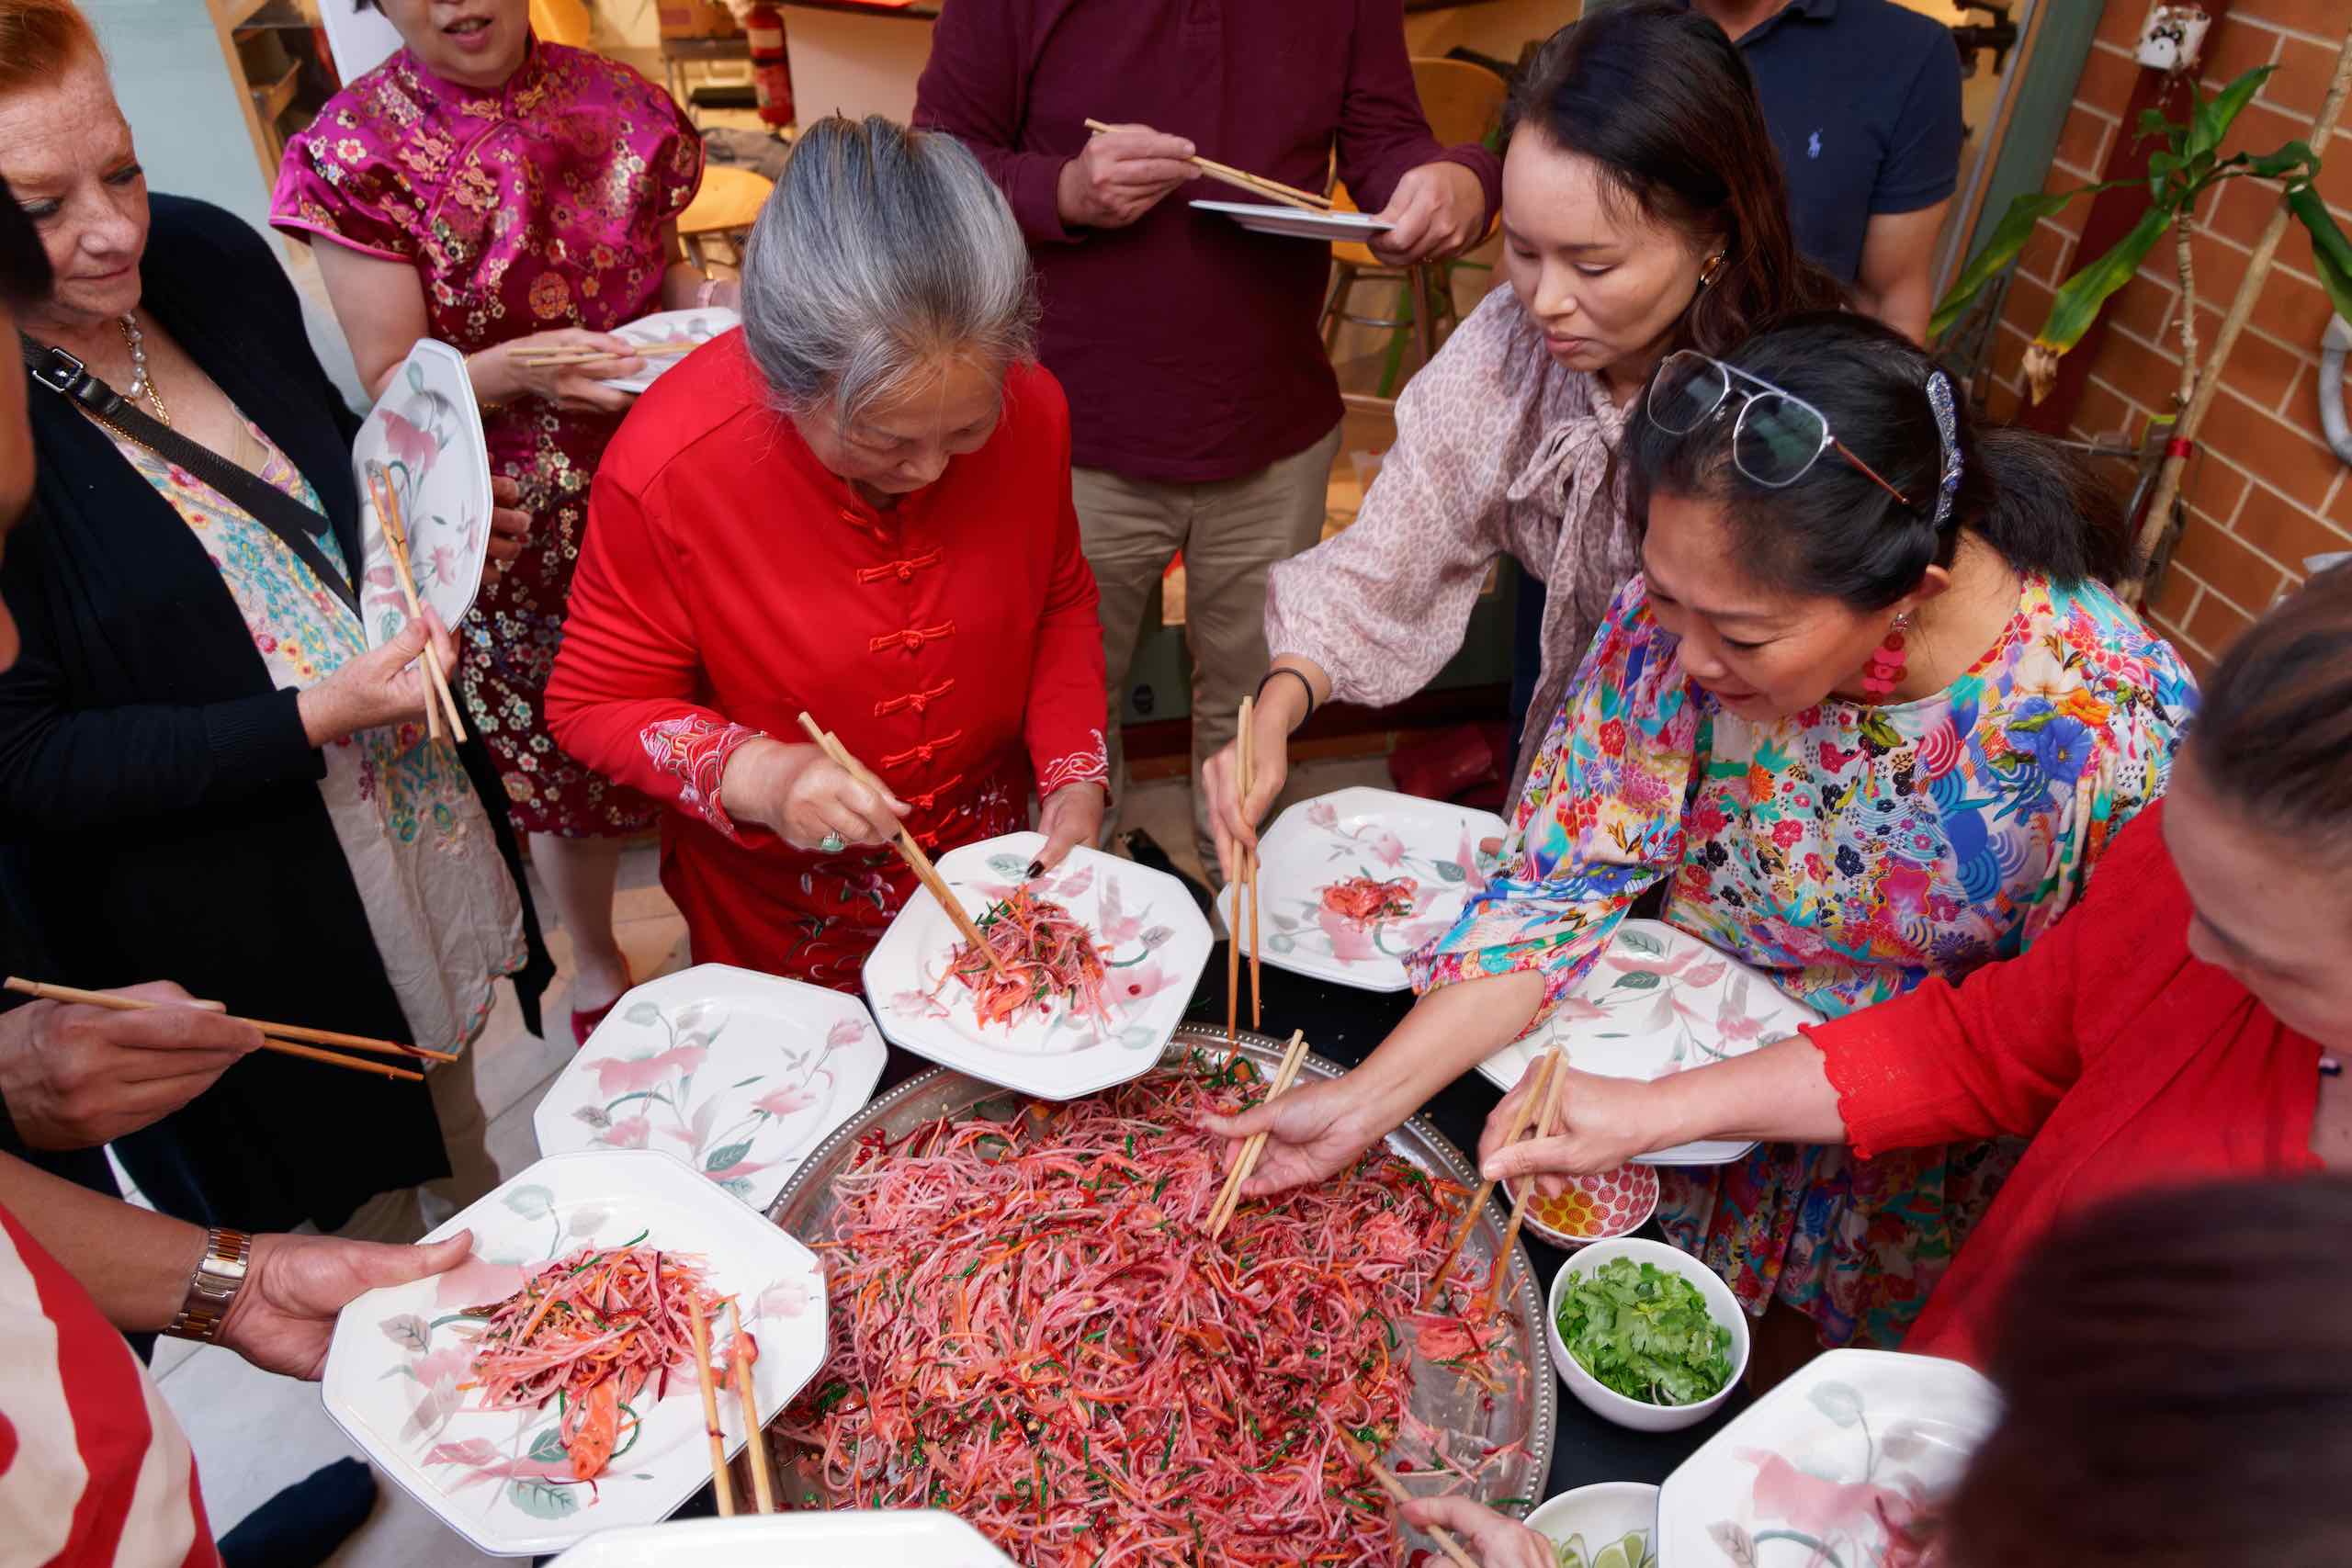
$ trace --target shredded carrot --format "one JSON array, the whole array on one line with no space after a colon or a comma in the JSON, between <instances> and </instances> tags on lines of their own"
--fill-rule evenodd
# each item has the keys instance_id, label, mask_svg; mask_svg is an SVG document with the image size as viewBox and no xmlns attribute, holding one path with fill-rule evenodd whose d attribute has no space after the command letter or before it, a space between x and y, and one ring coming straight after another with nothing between
<instances>
[{"instance_id":1,"label":"shredded carrot","mask_svg":"<svg viewBox=\"0 0 2352 1568\"><path fill-rule=\"evenodd\" d=\"M485 1321L478 1332L470 1387L479 1387L487 1411L542 1408L550 1398L562 1401L559 1434L578 1481L593 1480L634 1438L640 1418L631 1404L659 1376L653 1397L662 1396L672 1367L694 1364L689 1314L707 1314L722 1300L705 1290L702 1261L633 1243L618 1249L586 1247L544 1266L505 1302L472 1310Z\"/></svg>"},{"instance_id":2,"label":"shredded carrot","mask_svg":"<svg viewBox=\"0 0 2352 1568\"><path fill-rule=\"evenodd\" d=\"M1016 1024L1030 1010L1060 998L1079 1016L1100 1018L1105 1013L1102 988L1106 974L1102 954L1088 930L1059 905L1035 897L1024 886L993 906L977 923L998 962L969 943L958 944L941 986L958 980L975 994L975 1010L981 1026Z\"/></svg>"},{"instance_id":3,"label":"shredded carrot","mask_svg":"<svg viewBox=\"0 0 2352 1568\"><path fill-rule=\"evenodd\" d=\"M1362 926L1382 919L1409 917L1414 911L1418 886L1412 878L1399 878L1384 881L1365 874L1333 883L1320 890L1321 908Z\"/></svg>"}]
</instances>

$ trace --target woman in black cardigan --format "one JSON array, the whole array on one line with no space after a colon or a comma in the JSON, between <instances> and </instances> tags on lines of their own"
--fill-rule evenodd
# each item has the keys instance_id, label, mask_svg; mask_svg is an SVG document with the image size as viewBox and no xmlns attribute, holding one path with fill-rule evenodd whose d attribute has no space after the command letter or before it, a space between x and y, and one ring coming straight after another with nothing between
<instances>
[{"instance_id":1,"label":"woman in black cardigan","mask_svg":"<svg viewBox=\"0 0 2352 1568\"><path fill-rule=\"evenodd\" d=\"M33 519L9 541L0 587L23 632L23 656L0 682L0 889L36 919L61 983L107 987L165 974L235 1012L380 1037L415 1039L409 1016L420 953L381 952L355 875L350 821L339 829L322 792L334 749L379 739L378 728L422 716L421 679L401 656L356 655L316 684L277 686L256 631L192 519L114 435L63 398L37 384L28 389L40 463ZM233 216L198 202L157 196L149 203L118 113L71 147L0 148L0 164L41 232L60 276L50 312L21 324L43 346L66 345L120 392L139 379L130 347L141 347L152 389L140 406L175 400L187 428L222 396L310 483L345 563L359 558L358 503L348 465L356 421L312 354L294 292L263 240ZM336 1228L368 1198L447 1175L448 1167L426 1089L262 1052L232 1066L211 1092L116 1148L136 1183L164 1211L207 1224ZM469 744L460 812L480 812L504 871L486 898L518 898L529 959L514 976L531 1028L549 968L520 887L515 850L486 759ZM233 461L260 468L261 444L232 431Z\"/></svg>"}]
</instances>

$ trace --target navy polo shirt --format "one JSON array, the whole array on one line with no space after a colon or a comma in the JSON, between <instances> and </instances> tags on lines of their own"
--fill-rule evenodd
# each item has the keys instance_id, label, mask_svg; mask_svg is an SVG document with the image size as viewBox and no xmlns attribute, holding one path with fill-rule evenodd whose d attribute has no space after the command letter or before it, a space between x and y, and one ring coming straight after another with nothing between
<instances>
[{"instance_id":1,"label":"navy polo shirt","mask_svg":"<svg viewBox=\"0 0 2352 1568\"><path fill-rule=\"evenodd\" d=\"M1794 236L1804 254L1849 284L1858 276L1868 222L1872 216L1917 211L1941 203L1955 193L1963 132L1959 55L1947 27L1888 0L1792 0L1737 41L1755 79L1764 116L1789 180Z\"/></svg>"}]
</instances>

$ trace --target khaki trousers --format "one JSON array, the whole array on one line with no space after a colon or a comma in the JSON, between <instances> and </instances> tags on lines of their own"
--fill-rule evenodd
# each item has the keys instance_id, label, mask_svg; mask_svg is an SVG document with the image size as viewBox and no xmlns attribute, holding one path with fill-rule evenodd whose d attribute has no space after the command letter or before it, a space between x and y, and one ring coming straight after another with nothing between
<instances>
[{"instance_id":1,"label":"khaki trousers","mask_svg":"<svg viewBox=\"0 0 2352 1568\"><path fill-rule=\"evenodd\" d=\"M1085 553L1097 581L1110 693L1107 735L1114 801L1125 798L1128 781L1119 726L1123 701L1153 589L1180 551L1184 560L1186 638L1194 668L1192 687L1193 813L1196 850L1213 883L1217 865L1208 828L1204 794L1196 786L1203 763L1235 738L1238 702L1254 692L1269 660L1263 627L1267 575L1271 565L1311 547L1319 540L1326 513L1329 474L1342 434L1336 425L1325 438L1300 453L1236 479L1177 485L1129 479L1105 469L1074 468L1074 497Z\"/></svg>"}]
</instances>

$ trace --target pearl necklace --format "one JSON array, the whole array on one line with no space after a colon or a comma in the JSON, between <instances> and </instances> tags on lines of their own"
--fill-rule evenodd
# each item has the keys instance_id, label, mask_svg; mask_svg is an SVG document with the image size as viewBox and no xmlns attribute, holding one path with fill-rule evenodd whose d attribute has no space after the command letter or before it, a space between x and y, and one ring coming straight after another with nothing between
<instances>
[{"instance_id":1,"label":"pearl necklace","mask_svg":"<svg viewBox=\"0 0 2352 1568\"><path fill-rule=\"evenodd\" d=\"M169 427L172 422L156 389L149 380L142 333L131 313L126 313L119 318L119 324L131 356L133 368L130 383L124 394L127 400L135 403L142 395L146 398L159 422Z\"/></svg>"}]
</instances>

